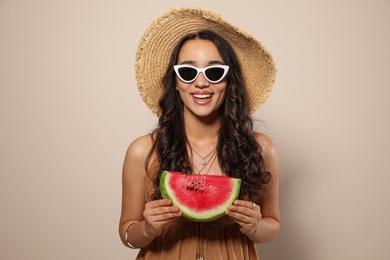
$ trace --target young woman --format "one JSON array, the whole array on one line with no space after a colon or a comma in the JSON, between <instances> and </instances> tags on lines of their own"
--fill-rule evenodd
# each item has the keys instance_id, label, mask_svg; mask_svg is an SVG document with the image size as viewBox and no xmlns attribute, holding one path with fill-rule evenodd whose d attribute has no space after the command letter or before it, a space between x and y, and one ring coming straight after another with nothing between
<instances>
[{"instance_id":1,"label":"young woman","mask_svg":"<svg viewBox=\"0 0 390 260\"><path fill-rule=\"evenodd\" d=\"M250 114L266 100L273 84L275 71L271 56L258 41L234 27L214 13L198 9L183 8L174 10L164 15L148 29L141 41L137 56L136 66L138 87L146 103L159 117L158 127L151 133L134 140L129 147L124 161L122 210L119 228L121 239L126 246L141 249L137 259L258 259L255 243L262 243L275 239L280 229L278 188L279 176L276 154L271 139L253 130L253 122ZM242 179L240 197L227 209L225 217L206 223L192 222L183 218L180 209L168 199L162 199L158 185L163 170L178 171L188 174L197 173L229 176ZM170 37L170 44L157 43ZM162 76L162 85L157 79ZM170 54L164 56L164 51Z\"/></svg>"}]
</instances>

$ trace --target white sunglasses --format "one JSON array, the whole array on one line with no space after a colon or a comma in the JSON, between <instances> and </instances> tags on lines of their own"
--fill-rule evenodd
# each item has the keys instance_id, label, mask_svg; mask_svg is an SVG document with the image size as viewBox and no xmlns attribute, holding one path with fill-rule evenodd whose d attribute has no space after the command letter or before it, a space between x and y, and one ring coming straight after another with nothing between
<instances>
[{"instance_id":1,"label":"white sunglasses","mask_svg":"<svg viewBox=\"0 0 390 260\"><path fill-rule=\"evenodd\" d=\"M176 74L180 79L181 80L186 83L190 83L194 81L198 76L201 71L210 83L217 83L223 80L227 73L229 69L229 66L225 65L214 65L203 68L199 68L189 65L174 65L174 70Z\"/></svg>"}]
</instances>

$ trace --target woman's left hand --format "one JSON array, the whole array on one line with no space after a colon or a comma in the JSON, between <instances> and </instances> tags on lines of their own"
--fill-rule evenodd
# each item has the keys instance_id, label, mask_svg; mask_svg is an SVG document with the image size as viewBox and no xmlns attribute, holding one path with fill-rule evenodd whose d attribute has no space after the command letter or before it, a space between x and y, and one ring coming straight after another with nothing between
<instances>
[{"instance_id":1,"label":"woman's left hand","mask_svg":"<svg viewBox=\"0 0 390 260\"><path fill-rule=\"evenodd\" d=\"M255 233L257 229L257 226L262 217L260 206L254 203L249 201L239 200L235 200L233 205L229 206L228 210L226 211L226 215L230 216L235 222L239 224L241 232L247 235Z\"/></svg>"}]
</instances>

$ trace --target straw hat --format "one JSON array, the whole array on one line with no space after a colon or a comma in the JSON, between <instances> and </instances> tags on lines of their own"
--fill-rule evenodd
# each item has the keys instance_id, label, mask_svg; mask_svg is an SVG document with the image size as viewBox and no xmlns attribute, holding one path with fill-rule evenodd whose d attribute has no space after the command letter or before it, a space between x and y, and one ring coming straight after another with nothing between
<instances>
[{"instance_id":1,"label":"straw hat","mask_svg":"<svg viewBox=\"0 0 390 260\"><path fill-rule=\"evenodd\" d=\"M172 50L185 35L203 30L209 30L213 31L225 39L231 45L235 52L241 65L245 85L247 89L250 111L251 115L268 99L275 79L276 69L271 55L261 43L257 39L226 21L220 15L210 11L196 8L178 8L173 9L159 17L147 28L140 41L136 55L135 70L138 89L143 100L153 113L159 114L159 107L158 103L163 91L161 80L166 72L167 67Z\"/></svg>"}]
</instances>

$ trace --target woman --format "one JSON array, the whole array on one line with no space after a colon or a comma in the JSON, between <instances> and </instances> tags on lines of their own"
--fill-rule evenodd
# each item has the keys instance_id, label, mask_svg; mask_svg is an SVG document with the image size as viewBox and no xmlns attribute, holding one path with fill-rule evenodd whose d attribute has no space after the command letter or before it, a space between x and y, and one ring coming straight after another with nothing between
<instances>
[{"instance_id":1,"label":"woman","mask_svg":"<svg viewBox=\"0 0 390 260\"><path fill-rule=\"evenodd\" d=\"M276 155L271 139L254 131L250 115L267 99L273 84L275 71L271 56L259 42L213 13L198 9L183 8L170 11L159 18L145 33L138 49L136 67L138 88L145 102L159 117L159 125L153 132L137 139L131 143L126 155L123 170L123 187L122 210L119 231L124 245L133 248L141 248L138 259L259 259L254 243L262 243L275 239L280 229L280 217L278 201L278 168ZM228 209L224 217L207 223L193 222L183 219L180 209L168 199L162 199L158 185L163 170L183 172L187 174L196 173L231 176L242 180L240 196Z\"/></svg>"}]
</instances>

